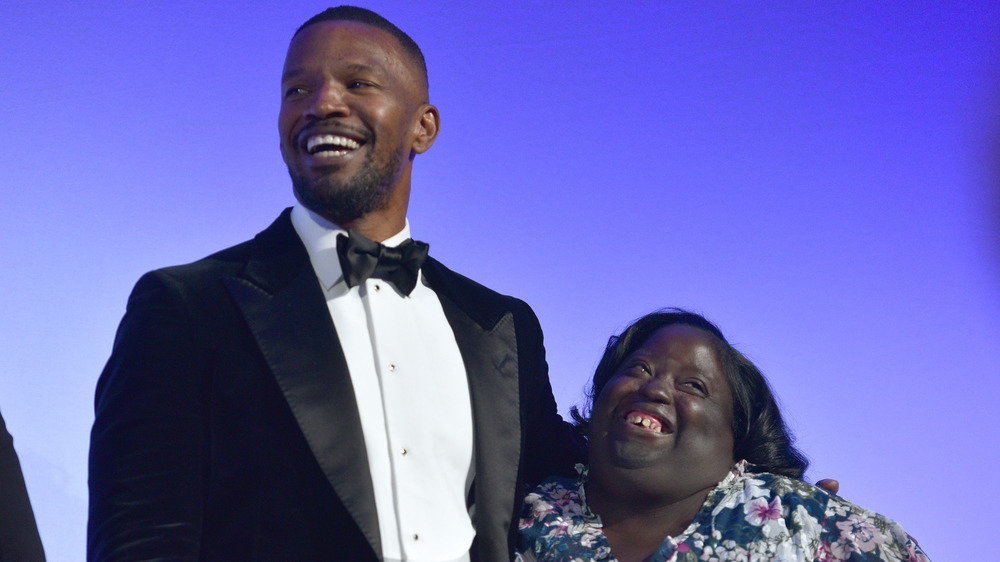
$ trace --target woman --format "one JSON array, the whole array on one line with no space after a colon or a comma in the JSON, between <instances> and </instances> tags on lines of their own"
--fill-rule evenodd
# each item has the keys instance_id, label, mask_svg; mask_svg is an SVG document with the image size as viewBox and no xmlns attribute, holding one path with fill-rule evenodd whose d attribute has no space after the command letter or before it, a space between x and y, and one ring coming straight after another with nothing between
<instances>
[{"instance_id":1,"label":"woman","mask_svg":"<svg viewBox=\"0 0 1000 562\"><path fill-rule=\"evenodd\" d=\"M793 446L773 396L761 372L726 341L719 329L699 315L675 309L644 316L611 340L595 373L587 416L572 411L589 441L589 468L582 468L579 479L550 478L528 496L521 524L522 546L519 560L649 560L653 562L709 560L927 560L920 548L896 523L800 480L808 462Z\"/></svg>"}]
</instances>

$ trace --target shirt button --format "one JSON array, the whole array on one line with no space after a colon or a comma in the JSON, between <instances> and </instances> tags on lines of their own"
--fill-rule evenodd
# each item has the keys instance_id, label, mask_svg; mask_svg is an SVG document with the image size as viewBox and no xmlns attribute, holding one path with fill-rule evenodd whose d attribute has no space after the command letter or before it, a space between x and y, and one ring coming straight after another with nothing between
<instances>
[{"instance_id":1,"label":"shirt button","mask_svg":"<svg viewBox=\"0 0 1000 562\"><path fill-rule=\"evenodd\" d=\"M420 538L419 537L418 534L414 534L413 536L413 540L416 541Z\"/></svg>"},{"instance_id":2,"label":"shirt button","mask_svg":"<svg viewBox=\"0 0 1000 562\"><path fill-rule=\"evenodd\" d=\"M394 364L389 364L388 369L390 372L394 372L396 368Z\"/></svg>"},{"instance_id":3,"label":"shirt button","mask_svg":"<svg viewBox=\"0 0 1000 562\"><path fill-rule=\"evenodd\" d=\"M380 291L381 287L380 284L375 283L374 288L376 292Z\"/></svg>"},{"instance_id":4,"label":"shirt button","mask_svg":"<svg viewBox=\"0 0 1000 562\"><path fill-rule=\"evenodd\" d=\"M405 456L407 454L407 450L405 448L401 448L400 453Z\"/></svg>"}]
</instances>

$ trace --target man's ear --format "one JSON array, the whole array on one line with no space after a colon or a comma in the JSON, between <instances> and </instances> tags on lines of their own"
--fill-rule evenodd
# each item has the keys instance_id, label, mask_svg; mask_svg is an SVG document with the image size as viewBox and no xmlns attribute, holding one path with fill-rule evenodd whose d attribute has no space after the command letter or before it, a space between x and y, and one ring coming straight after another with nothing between
<instances>
[{"instance_id":1,"label":"man's ear","mask_svg":"<svg viewBox=\"0 0 1000 562\"><path fill-rule=\"evenodd\" d=\"M419 110L414 125L414 131L415 135L412 147L413 153L420 154L431 148L438 134L440 126L440 118L438 110L435 106L428 104L423 104Z\"/></svg>"}]
</instances>

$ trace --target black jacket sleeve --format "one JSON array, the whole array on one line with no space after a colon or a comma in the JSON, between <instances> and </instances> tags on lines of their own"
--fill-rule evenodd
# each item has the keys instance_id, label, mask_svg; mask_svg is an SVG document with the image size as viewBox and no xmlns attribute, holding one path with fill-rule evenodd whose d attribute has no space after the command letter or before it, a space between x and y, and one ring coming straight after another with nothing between
<instances>
[{"instance_id":1,"label":"black jacket sleeve","mask_svg":"<svg viewBox=\"0 0 1000 562\"><path fill-rule=\"evenodd\" d=\"M17 455L13 447L13 439L7 431L2 417L0 417L0 562L44 561L45 557Z\"/></svg>"},{"instance_id":2,"label":"black jacket sleeve","mask_svg":"<svg viewBox=\"0 0 1000 562\"><path fill-rule=\"evenodd\" d=\"M200 347L191 333L195 331L183 304L182 291L168 276L148 274L137 283L118 331L111 356L99 380L95 399L95 422L92 430L89 465L90 502L88 528L88 560L196 559L199 555L202 511L202 407Z\"/></svg>"}]
</instances>

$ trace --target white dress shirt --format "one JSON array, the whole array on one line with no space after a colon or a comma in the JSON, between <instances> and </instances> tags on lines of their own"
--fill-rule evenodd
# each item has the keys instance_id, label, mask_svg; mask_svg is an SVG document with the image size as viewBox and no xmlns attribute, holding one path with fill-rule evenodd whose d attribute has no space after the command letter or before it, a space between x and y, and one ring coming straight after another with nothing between
<instances>
[{"instance_id":1,"label":"white dress shirt","mask_svg":"<svg viewBox=\"0 0 1000 562\"><path fill-rule=\"evenodd\" d=\"M473 477L473 424L468 382L460 351L436 293L423 284L420 277L411 295L405 297L389 282L373 278L349 289L344 280L336 248L337 236L347 232L298 204L291 211L292 224L304 244L325 295L332 320L347 363L359 411L373 486L384 560L449 562L467 560L475 531L465 502ZM401 232L382 243L394 247L410 237L408 220Z\"/></svg>"}]
</instances>

